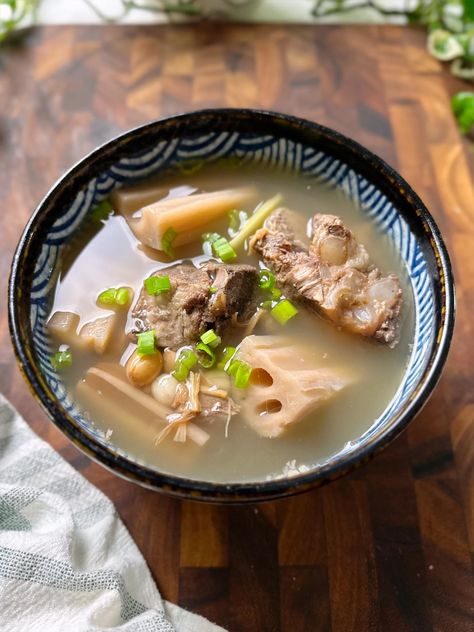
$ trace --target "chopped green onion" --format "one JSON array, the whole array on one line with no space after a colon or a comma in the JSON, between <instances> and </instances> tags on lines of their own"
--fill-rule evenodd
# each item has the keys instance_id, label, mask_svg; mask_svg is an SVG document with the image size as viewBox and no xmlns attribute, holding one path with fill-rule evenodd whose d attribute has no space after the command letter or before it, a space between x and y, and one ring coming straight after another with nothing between
<instances>
[{"instance_id":1,"label":"chopped green onion","mask_svg":"<svg viewBox=\"0 0 474 632\"><path fill-rule=\"evenodd\" d=\"M203 250L206 255L211 256L213 248L212 247L214 242L215 242L221 238L221 235L217 233L206 233L202 235L203 245Z\"/></svg>"},{"instance_id":2,"label":"chopped green onion","mask_svg":"<svg viewBox=\"0 0 474 632\"><path fill-rule=\"evenodd\" d=\"M228 364L234 355L236 351L236 348L232 346L229 346L224 348L221 354L220 359L217 365L217 369L225 370Z\"/></svg>"},{"instance_id":3,"label":"chopped green onion","mask_svg":"<svg viewBox=\"0 0 474 632\"><path fill-rule=\"evenodd\" d=\"M227 373L234 378L234 385L238 388L244 388L248 386L252 370L252 368L250 365L243 361L237 359L233 360L227 370Z\"/></svg>"},{"instance_id":4,"label":"chopped green onion","mask_svg":"<svg viewBox=\"0 0 474 632\"><path fill-rule=\"evenodd\" d=\"M211 244L220 239L221 239L221 235L217 233L206 233L202 235L202 238L203 242L207 242Z\"/></svg>"},{"instance_id":5,"label":"chopped green onion","mask_svg":"<svg viewBox=\"0 0 474 632\"><path fill-rule=\"evenodd\" d=\"M156 353L155 340L155 330L149 330L144 332L137 334L137 342L138 340L137 352L139 356L150 355Z\"/></svg>"},{"instance_id":6,"label":"chopped green onion","mask_svg":"<svg viewBox=\"0 0 474 632\"><path fill-rule=\"evenodd\" d=\"M237 254L224 236L214 242L212 245L213 250L216 256L220 258L224 262L230 261L236 258Z\"/></svg>"},{"instance_id":7,"label":"chopped green onion","mask_svg":"<svg viewBox=\"0 0 474 632\"><path fill-rule=\"evenodd\" d=\"M72 352L68 349L63 351L59 351L51 357L51 362L52 366L55 371L59 371L69 367L72 365Z\"/></svg>"},{"instance_id":8,"label":"chopped green onion","mask_svg":"<svg viewBox=\"0 0 474 632\"><path fill-rule=\"evenodd\" d=\"M119 306L121 307L127 305L130 299L130 293L128 288L124 287L117 288L111 288L107 289L100 293L97 299L98 304L105 307Z\"/></svg>"},{"instance_id":9,"label":"chopped green onion","mask_svg":"<svg viewBox=\"0 0 474 632\"><path fill-rule=\"evenodd\" d=\"M263 301L260 305L262 309L270 310L273 306L273 301L271 300L265 300L267 301Z\"/></svg>"},{"instance_id":10,"label":"chopped green onion","mask_svg":"<svg viewBox=\"0 0 474 632\"><path fill-rule=\"evenodd\" d=\"M240 360L235 359L228 363L225 370L227 374L234 377L238 369L240 362Z\"/></svg>"},{"instance_id":11,"label":"chopped green onion","mask_svg":"<svg viewBox=\"0 0 474 632\"><path fill-rule=\"evenodd\" d=\"M180 362L189 369L193 368L197 361L197 356L191 349L187 348L181 351L178 360Z\"/></svg>"},{"instance_id":12,"label":"chopped green onion","mask_svg":"<svg viewBox=\"0 0 474 632\"><path fill-rule=\"evenodd\" d=\"M238 388L246 388L249 384L250 379L252 371L252 367L245 362L241 362L237 371L234 377L234 385Z\"/></svg>"},{"instance_id":13,"label":"chopped green onion","mask_svg":"<svg viewBox=\"0 0 474 632\"><path fill-rule=\"evenodd\" d=\"M270 270L266 269L262 269L259 273L259 287L264 290L271 290L274 288L276 280L274 274Z\"/></svg>"},{"instance_id":14,"label":"chopped green onion","mask_svg":"<svg viewBox=\"0 0 474 632\"><path fill-rule=\"evenodd\" d=\"M188 376L190 371L194 366L198 360L197 356L190 348L182 349L175 363L175 367L171 374L179 381L183 381L186 380Z\"/></svg>"},{"instance_id":15,"label":"chopped green onion","mask_svg":"<svg viewBox=\"0 0 474 632\"><path fill-rule=\"evenodd\" d=\"M158 291L157 282L158 278L154 276L153 276L146 278L144 281L144 286L146 290L149 295L154 295L158 293Z\"/></svg>"},{"instance_id":16,"label":"chopped green onion","mask_svg":"<svg viewBox=\"0 0 474 632\"><path fill-rule=\"evenodd\" d=\"M167 254L168 256L173 257L174 253L173 243L176 238L178 234L171 226L165 232L162 238L161 243L161 250Z\"/></svg>"},{"instance_id":17,"label":"chopped green onion","mask_svg":"<svg viewBox=\"0 0 474 632\"><path fill-rule=\"evenodd\" d=\"M239 212L236 208L228 212L228 214L230 222L229 225L230 230L234 231L234 232L238 231L238 230L240 226L240 219Z\"/></svg>"},{"instance_id":18,"label":"chopped green onion","mask_svg":"<svg viewBox=\"0 0 474 632\"><path fill-rule=\"evenodd\" d=\"M209 291L211 294L215 294L217 292L217 288L214 286L210 286Z\"/></svg>"},{"instance_id":19,"label":"chopped green onion","mask_svg":"<svg viewBox=\"0 0 474 632\"><path fill-rule=\"evenodd\" d=\"M128 288L124 287L121 287L117 290L115 300L116 304L120 306L124 306L128 304L130 299L130 293Z\"/></svg>"},{"instance_id":20,"label":"chopped green onion","mask_svg":"<svg viewBox=\"0 0 474 632\"><path fill-rule=\"evenodd\" d=\"M152 276L145 279L144 284L146 290L149 295L157 295L171 290L171 284L170 280L168 276Z\"/></svg>"},{"instance_id":21,"label":"chopped green onion","mask_svg":"<svg viewBox=\"0 0 474 632\"><path fill-rule=\"evenodd\" d=\"M189 374L189 370L184 364L176 363L174 369L171 373L172 376L178 381L182 382L186 380Z\"/></svg>"},{"instance_id":22,"label":"chopped green onion","mask_svg":"<svg viewBox=\"0 0 474 632\"><path fill-rule=\"evenodd\" d=\"M283 325L297 314L298 310L288 299L284 299L277 304L270 312L277 322Z\"/></svg>"},{"instance_id":23,"label":"chopped green onion","mask_svg":"<svg viewBox=\"0 0 474 632\"><path fill-rule=\"evenodd\" d=\"M113 209L111 204L108 200L104 200L98 204L91 212L91 216L95 221L99 221L106 220L109 216Z\"/></svg>"},{"instance_id":24,"label":"chopped green onion","mask_svg":"<svg viewBox=\"0 0 474 632\"><path fill-rule=\"evenodd\" d=\"M100 305L106 306L110 306L116 304L117 288L110 288L105 290L99 294L97 301Z\"/></svg>"},{"instance_id":25,"label":"chopped green onion","mask_svg":"<svg viewBox=\"0 0 474 632\"><path fill-rule=\"evenodd\" d=\"M221 338L215 333L213 329L210 329L200 336L201 341L205 344L212 348L218 347L221 343Z\"/></svg>"},{"instance_id":26,"label":"chopped green onion","mask_svg":"<svg viewBox=\"0 0 474 632\"><path fill-rule=\"evenodd\" d=\"M216 356L214 352L210 347L210 346L202 342L201 342L196 345L195 349L198 353L198 360L199 364L205 368L211 368L215 364L216 360Z\"/></svg>"},{"instance_id":27,"label":"chopped green onion","mask_svg":"<svg viewBox=\"0 0 474 632\"><path fill-rule=\"evenodd\" d=\"M278 288L274 287L276 288L273 288L271 293L272 301L275 301L279 300L282 294L282 291Z\"/></svg>"},{"instance_id":28,"label":"chopped green onion","mask_svg":"<svg viewBox=\"0 0 474 632\"><path fill-rule=\"evenodd\" d=\"M229 227L228 231L231 237L233 237L237 235L241 227L248 219L248 214L244 211L240 211L236 209L232 209L228 214L229 220Z\"/></svg>"}]
</instances>

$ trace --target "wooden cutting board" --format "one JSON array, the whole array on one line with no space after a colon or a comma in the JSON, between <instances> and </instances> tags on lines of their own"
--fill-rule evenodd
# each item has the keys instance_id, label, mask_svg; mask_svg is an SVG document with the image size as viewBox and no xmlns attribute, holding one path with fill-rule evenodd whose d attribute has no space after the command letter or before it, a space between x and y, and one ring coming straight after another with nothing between
<instances>
[{"instance_id":1,"label":"wooden cutting board","mask_svg":"<svg viewBox=\"0 0 474 632\"><path fill-rule=\"evenodd\" d=\"M474 629L473 553L474 549L474 227L473 162L467 142L461 139L449 110L449 95L458 87L446 69L426 54L424 32L398 27L307 27L207 25L162 27L53 27L33 31L22 41L0 49L0 281L1 285L0 390L14 403L39 435L49 441L68 461L111 498L146 559L164 597L204 615L234 632L369 631L392 632L466 632ZM456 276L459 308L454 342L445 372L431 400L409 429L378 457L357 472L322 489L295 498L258 506L219 507L172 500L123 481L91 462L68 443L42 413L28 391L15 364L8 336L5 291L12 253L22 229L38 201L63 170L101 142L126 129L161 116L203 107L224 105L270 108L313 119L350 135L396 166L423 198L439 224L450 249Z\"/></svg>"}]
</instances>

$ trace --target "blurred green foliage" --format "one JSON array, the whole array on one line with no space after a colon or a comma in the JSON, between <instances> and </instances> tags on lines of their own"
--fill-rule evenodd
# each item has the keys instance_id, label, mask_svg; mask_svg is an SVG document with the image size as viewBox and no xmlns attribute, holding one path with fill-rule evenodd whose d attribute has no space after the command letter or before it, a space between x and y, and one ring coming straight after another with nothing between
<instances>
[{"instance_id":1,"label":"blurred green foliage","mask_svg":"<svg viewBox=\"0 0 474 632\"><path fill-rule=\"evenodd\" d=\"M34 20L36 15L36 11L38 7L40 0L0 0L0 42L7 38L18 26L23 25L26 19Z\"/></svg>"}]
</instances>

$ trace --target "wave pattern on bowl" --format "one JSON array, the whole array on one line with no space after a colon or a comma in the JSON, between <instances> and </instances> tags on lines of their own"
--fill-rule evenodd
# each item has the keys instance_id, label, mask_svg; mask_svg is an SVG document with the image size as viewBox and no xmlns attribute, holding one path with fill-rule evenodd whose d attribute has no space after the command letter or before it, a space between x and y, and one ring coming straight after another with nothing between
<instances>
[{"instance_id":1,"label":"wave pattern on bowl","mask_svg":"<svg viewBox=\"0 0 474 632\"><path fill-rule=\"evenodd\" d=\"M298 172L306 177L326 182L342 190L392 241L406 263L414 294L415 316L415 334L411 356L400 387L382 414L359 441L363 440L386 423L407 401L427 363L432 340L435 315L434 296L426 262L417 240L390 200L373 184L338 159L303 144L269 135L262 136L236 132L216 132L197 137L190 137L159 142L154 148L119 161L106 172L91 180L86 188L78 194L67 212L52 225L36 263L32 285L30 321L40 365L51 389L64 407L88 433L104 444L110 445L99 431L95 429L67 397L67 392L51 365L51 352L45 330L54 278L53 272L61 248L78 228L89 211L108 196L114 188L132 183L160 171L191 161L213 162L225 158L235 159L240 165L254 163Z\"/></svg>"}]
</instances>

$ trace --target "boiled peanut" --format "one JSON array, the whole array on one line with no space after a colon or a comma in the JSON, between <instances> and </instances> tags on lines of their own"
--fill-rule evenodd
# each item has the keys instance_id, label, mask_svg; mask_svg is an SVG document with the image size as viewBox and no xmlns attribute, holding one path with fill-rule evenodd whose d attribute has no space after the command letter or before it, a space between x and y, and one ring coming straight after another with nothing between
<instances>
[{"instance_id":1,"label":"boiled peanut","mask_svg":"<svg viewBox=\"0 0 474 632\"><path fill-rule=\"evenodd\" d=\"M160 351L157 351L153 354L139 356L136 351L135 351L128 361L126 367L126 375L131 384L138 387L143 387L152 383L161 372L163 363L162 355Z\"/></svg>"}]
</instances>

